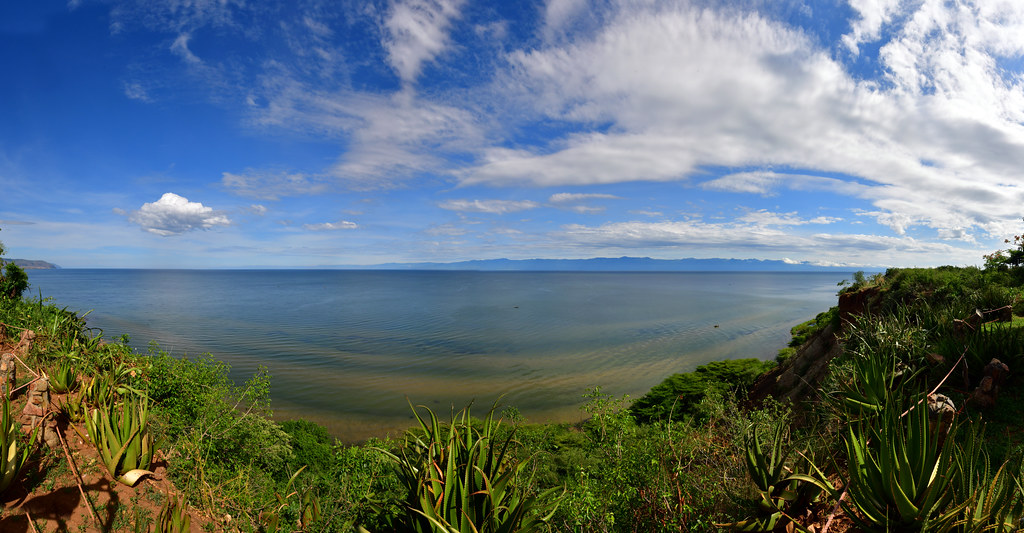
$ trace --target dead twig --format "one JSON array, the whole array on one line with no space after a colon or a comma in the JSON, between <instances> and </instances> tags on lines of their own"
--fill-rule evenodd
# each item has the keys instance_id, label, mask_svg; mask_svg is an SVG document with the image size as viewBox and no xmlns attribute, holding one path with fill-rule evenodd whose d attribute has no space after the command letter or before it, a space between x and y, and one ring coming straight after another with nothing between
<instances>
[{"instance_id":1,"label":"dead twig","mask_svg":"<svg viewBox=\"0 0 1024 533\"><path fill-rule=\"evenodd\" d=\"M74 475L76 479L76 483L91 515L100 529L103 530L103 523L101 522L85 492L83 486L83 480L71 455L61 431L57 430L56 432L62 445L62 448Z\"/></svg>"}]
</instances>

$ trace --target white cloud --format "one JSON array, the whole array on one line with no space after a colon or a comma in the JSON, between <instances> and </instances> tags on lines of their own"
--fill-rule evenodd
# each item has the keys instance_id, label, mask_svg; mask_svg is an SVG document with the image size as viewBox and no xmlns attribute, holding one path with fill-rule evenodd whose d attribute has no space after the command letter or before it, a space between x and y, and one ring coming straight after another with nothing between
<instances>
[{"instance_id":1,"label":"white cloud","mask_svg":"<svg viewBox=\"0 0 1024 533\"><path fill-rule=\"evenodd\" d=\"M463 0L394 0L384 23L387 34L384 45L388 52L388 61L404 83L413 83L421 72L424 63L431 61L443 52L449 45L449 30L453 20L459 16Z\"/></svg>"},{"instance_id":2,"label":"white cloud","mask_svg":"<svg viewBox=\"0 0 1024 533\"><path fill-rule=\"evenodd\" d=\"M169 192L164 194L158 201L151 203L144 203L139 210L131 212L128 217L129 221L142 227L145 231L163 236L177 235L194 230L206 230L218 226L225 226L231 223L225 215L197 202L190 202L187 198Z\"/></svg>"},{"instance_id":3,"label":"white cloud","mask_svg":"<svg viewBox=\"0 0 1024 533\"><path fill-rule=\"evenodd\" d=\"M745 257L781 260L794 255L813 258L813 262L854 266L912 265L938 261L947 264L972 264L977 262L977 250L954 247L947 244L926 242L907 237L894 237L860 234L795 233L780 228L748 223L709 223L698 221L631 222L606 223L600 226L566 225L553 237L557 240L583 249L618 250L624 253L642 253L665 254L667 250L698 257L730 257L730 251L743 250Z\"/></svg>"},{"instance_id":4,"label":"white cloud","mask_svg":"<svg viewBox=\"0 0 1024 533\"><path fill-rule=\"evenodd\" d=\"M347 230L356 229L359 227L356 223L348 221L341 221L337 222L333 222L313 224L304 224L302 228L312 231L324 231Z\"/></svg>"},{"instance_id":5,"label":"white cloud","mask_svg":"<svg viewBox=\"0 0 1024 533\"><path fill-rule=\"evenodd\" d=\"M775 213L763 209L749 212L737 218L738 221L761 226L797 226L811 224L821 225L824 224L831 224L839 220L835 218L822 216L811 219L804 219L799 216L797 212L783 213Z\"/></svg>"},{"instance_id":6,"label":"white cloud","mask_svg":"<svg viewBox=\"0 0 1024 533\"><path fill-rule=\"evenodd\" d=\"M249 169L242 174L227 172L222 172L221 185L233 193L243 197L270 200L278 200L283 197L290 196L303 196L320 194L328 191L328 184L319 178L301 173L290 173L277 171Z\"/></svg>"},{"instance_id":7,"label":"white cloud","mask_svg":"<svg viewBox=\"0 0 1024 533\"><path fill-rule=\"evenodd\" d=\"M124 84L124 93L128 98L145 102L150 102L153 100L141 83L135 82L129 82Z\"/></svg>"},{"instance_id":8,"label":"white cloud","mask_svg":"<svg viewBox=\"0 0 1024 533\"><path fill-rule=\"evenodd\" d=\"M190 33L182 33L177 36L171 46L171 51L180 57L188 63L195 64L203 63L188 47L188 43L191 38Z\"/></svg>"},{"instance_id":9,"label":"white cloud","mask_svg":"<svg viewBox=\"0 0 1024 533\"><path fill-rule=\"evenodd\" d=\"M593 193L555 193L549 197L549 202L554 203L573 203L582 202L594 199L620 199L620 197L611 194Z\"/></svg>"},{"instance_id":10,"label":"white cloud","mask_svg":"<svg viewBox=\"0 0 1024 533\"><path fill-rule=\"evenodd\" d=\"M1007 0L950 2L926 0L917 3L855 2L859 16L847 44L881 40L882 80L863 80L852 75L849 67L798 29L749 11L651 3L623 3L607 16L608 23L572 42L509 53L511 69L498 77L510 104L563 124L572 132L545 145L526 148L494 148L484 151L476 166L456 171L463 184L510 186L592 185L630 181L688 180L700 175L705 167L783 167L854 178L841 179L796 173L750 172L729 175L703 184L705 188L765 195L779 194L780 189L825 191L864 199L886 214L885 222L897 233L917 224L943 232L978 229L992 236L1017 216L1024 187L1015 177L1024 166L1024 76L999 66L1002 59L1018 62L1024 53L1024 3Z\"/></svg>"},{"instance_id":11,"label":"white cloud","mask_svg":"<svg viewBox=\"0 0 1024 533\"><path fill-rule=\"evenodd\" d=\"M843 36L843 43L855 54L859 54L859 46L863 43L876 41L880 38L883 25L890 23L895 15L899 12L901 0L848 0L850 6L858 12L858 18L851 23L851 32Z\"/></svg>"},{"instance_id":12,"label":"white cloud","mask_svg":"<svg viewBox=\"0 0 1024 533\"><path fill-rule=\"evenodd\" d=\"M248 208L249 212L250 212L259 216L263 216L267 213L268 209L264 206L260 204L253 204Z\"/></svg>"},{"instance_id":13,"label":"white cloud","mask_svg":"<svg viewBox=\"0 0 1024 533\"><path fill-rule=\"evenodd\" d=\"M541 204L531 201L495 200L469 200L461 199L459 200L448 200L437 205L443 209L462 212L470 212L494 214L503 214L516 212L538 208Z\"/></svg>"},{"instance_id":14,"label":"white cloud","mask_svg":"<svg viewBox=\"0 0 1024 533\"><path fill-rule=\"evenodd\" d=\"M484 136L477 118L467 110L455 106L424 100L408 92L380 95L347 91L333 92L322 91L294 77L292 73L284 73L266 81L266 97L268 104L255 110L254 121L259 125L295 130L300 133L348 139L347 149L326 173L357 189L385 188L427 172L445 173L451 168L445 157L479 150Z\"/></svg>"}]
</instances>

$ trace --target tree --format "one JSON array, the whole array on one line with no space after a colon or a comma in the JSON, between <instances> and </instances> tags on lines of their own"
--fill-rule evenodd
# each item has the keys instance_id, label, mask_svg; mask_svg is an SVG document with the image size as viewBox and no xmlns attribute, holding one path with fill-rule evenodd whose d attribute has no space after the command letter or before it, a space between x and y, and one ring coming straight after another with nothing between
<instances>
[{"instance_id":1,"label":"tree","mask_svg":"<svg viewBox=\"0 0 1024 533\"><path fill-rule=\"evenodd\" d=\"M0 242L0 267L3 267L0 271L0 299L10 298L13 299L20 299L23 292L29 287L28 277L24 270L12 262L6 262L2 259L5 249L2 242Z\"/></svg>"}]
</instances>

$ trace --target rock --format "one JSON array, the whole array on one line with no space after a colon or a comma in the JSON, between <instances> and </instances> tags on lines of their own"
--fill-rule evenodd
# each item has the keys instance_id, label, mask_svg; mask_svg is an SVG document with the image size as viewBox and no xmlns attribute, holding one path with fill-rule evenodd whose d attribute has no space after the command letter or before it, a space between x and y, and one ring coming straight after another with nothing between
<instances>
[{"instance_id":1,"label":"rock","mask_svg":"<svg viewBox=\"0 0 1024 533\"><path fill-rule=\"evenodd\" d=\"M35 332L31 330L23 330L20 336L20 338L14 349L15 354L22 358L26 357L30 350L32 345L32 341L36 338Z\"/></svg>"},{"instance_id":2,"label":"rock","mask_svg":"<svg viewBox=\"0 0 1024 533\"><path fill-rule=\"evenodd\" d=\"M989 376L984 376L978 386L972 394L969 401L976 407L980 409L988 409L994 406L996 402L997 396L995 387L993 383L993 379Z\"/></svg>"},{"instance_id":3,"label":"rock","mask_svg":"<svg viewBox=\"0 0 1024 533\"><path fill-rule=\"evenodd\" d=\"M828 324L819 332L813 336L785 363L759 376L748 392L748 399L754 404L762 401L769 396L781 401L795 402L818 393L818 385L827 373L830 361L842 352L842 347L836 338L837 328L832 324Z\"/></svg>"},{"instance_id":4,"label":"rock","mask_svg":"<svg viewBox=\"0 0 1024 533\"><path fill-rule=\"evenodd\" d=\"M982 377L977 388L971 393L970 400L972 404L981 409L987 409L993 407L997 402L1000 389L1005 383L1009 375L1009 370L1008 366L997 359L992 359L989 364L985 366Z\"/></svg>"},{"instance_id":5,"label":"rock","mask_svg":"<svg viewBox=\"0 0 1024 533\"><path fill-rule=\"evenodd\" d=\"M930 418L944 422L951 421L956 412L955 405L950 398L942 394L930 394L927 399Z\"/></svg>"},{"instance_id":6,"label":"rock","mask_svg":"<svg viewBox=\"0 0 1024 533\"><path fill-rule=\"evenodd\" d=\"M28 400L22 412L22 426L30 432L39 424L46 415L49 405L49 385L47 377L43 377L36 380L29 389Z\"/></svg>"},{"instance_id":7,"label":"rock","mask_svg":"<svg viewBox=\"0 0 1024 533\"><path fill-rule=\"evenodd\" d=\"M5 398L10 399L16 384L16 361L13 353L9 352L5 352L0 357L0 392Z\"/></svg>"}]
</instances>

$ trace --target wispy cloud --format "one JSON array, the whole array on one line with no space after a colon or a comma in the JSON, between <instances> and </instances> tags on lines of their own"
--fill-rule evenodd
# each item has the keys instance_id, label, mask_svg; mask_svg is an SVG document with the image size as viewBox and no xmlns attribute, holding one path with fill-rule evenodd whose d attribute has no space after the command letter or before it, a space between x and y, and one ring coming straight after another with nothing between
<instances>
[{"instance_id":1,"label":"wispy cloud","mask_svg":"<svg viewBox=\"0 0 1024 533\"><path fill-rule=\"evenodd\" d=\"M304 224L302 228L312 231L326 231L347 230L358 229L358 224L348 221L339 221L337 222L332 222L313 224Z\"/></svg>"},{"instance_id":2,"label":"wispy cloud","mask_svg":"<svg viewBox=\"0 0 1024 533\"><path fill-rule=\"evenodd\" d=\"M522 201L504 200L472 200L460 199L458 200L448 200L437 205L443 209L462 212L469 212L495 214L504 214L534 209L540 207L539 203L526 200Z\"/></svg>"},{"instance_id":3,"label":"wispy cloud","mask_svg":"<svg viewBox=\"0 0 1024 533\"><path fill-rule=\"evenodd\" d=\"M226 172L222 173L221 184L224 188L240 196L251 198L269 200L278 200L283 197L294 196L313 195L326 192L330 186L320 178L300 173L291 173L276 171L250 169L241 174Z\"/></svg>"},{"instance_id":4,"label":"wispy cloud","mask_svg":"<svg viewBox=\"0 0 1024 533\"><path fill-rule=\"evenodd\" d=\"M388 52L388 61L405 84L414 82L421 72L424 63L431 61L444 51L449 45L449 30L453 20L459 15L464 0L394 0L388 13L384 26L387 32L384 44Z\"/></svg>"}]
</instances>

